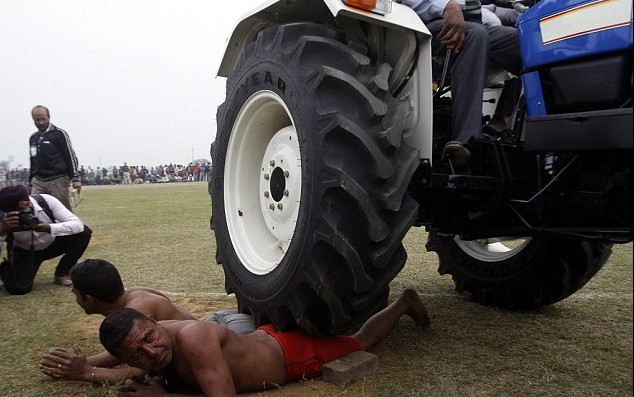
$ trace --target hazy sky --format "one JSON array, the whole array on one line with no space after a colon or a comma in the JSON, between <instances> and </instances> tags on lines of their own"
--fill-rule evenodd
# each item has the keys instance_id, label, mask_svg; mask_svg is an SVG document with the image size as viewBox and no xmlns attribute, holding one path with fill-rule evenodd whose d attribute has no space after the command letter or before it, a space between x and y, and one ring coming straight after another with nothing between
<instances>
[{"instance_id":1,"label":"hazy sky","mask_svg":"<svg viewBox=\"0 0 634 397\"><path fill-rule=\"evenodd\" d=\"M30 109L38 103L47 106L51 113L51 122L68 132L81 165L94 167L129 164L152 166L168 162L186 163L194 159L209 158L209 146L215 135L217 106L224 100L225 79L214 76L228 35L240 15L258 4L259 0L0 0L0 160L11 160L11 167L29 166L28 138L36 129L30 116Z\"/></svg>"}]
</instances>

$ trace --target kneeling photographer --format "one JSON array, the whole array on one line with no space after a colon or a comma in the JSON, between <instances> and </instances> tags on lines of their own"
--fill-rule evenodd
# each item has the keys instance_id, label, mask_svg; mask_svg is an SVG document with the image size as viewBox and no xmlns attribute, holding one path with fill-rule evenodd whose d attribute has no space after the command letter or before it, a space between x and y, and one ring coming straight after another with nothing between
<instances>
[{"instance_id":1,"label":"kneeling photographer","mask_svg":"<svg viewBox=\"0 0 634 397\"><path fill-rule=\"evenodd\" d=\"M56 198L46 194L29 196L26 186L11 186L0 189L0 251L4 240L7 244L7 257L0 266L0 276L7 292L14 295L28 294L32 289L35 276L42 262L60 256L62 256L56 268L53 282L66 287L72 287L72 282L68 274L71 267L75 265L83 254L89 243L92 231L74 214L70 211Z\"/></svg>"}]
</instances>

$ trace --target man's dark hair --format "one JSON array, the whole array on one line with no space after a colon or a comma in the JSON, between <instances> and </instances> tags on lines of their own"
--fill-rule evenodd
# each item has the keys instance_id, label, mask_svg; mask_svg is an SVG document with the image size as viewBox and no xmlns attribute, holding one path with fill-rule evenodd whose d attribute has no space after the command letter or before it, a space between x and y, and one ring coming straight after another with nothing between
<instances>
[{"instance_id":1,"label":"man's dark hair","mask_svg":"<svg viewBox=\"0 0 634 397\"><path fill-rule=\"evenodd\" d=\"M113 303L123 295L124 291L124 286L119 273L115 266L109 262L101 259L87 259L71 268L69 275L77 292L83 296L90 295L103 302L109 303Z\"/></svg>"},{"instance_id":2,"label":"man's dark hair","mask_svg":"<svg viewBox=\"0 0 634 397\"><path fill-rule=\"evenodd\" d=\"M8 212L18 210L20 201L29 201L29 196L28 191L26 187L22 185L15 186L9 186L5 187L0 190L0 210L4 212Z\"/></svg>"},{"instance_id":3,"label":"man's dark hair","mask_svg":"<svg viewBox=\"0 0 634 397\"><path fill-rule=\"evenodd\" d=\"M137 321L145 322L150 320L145 315L138 311L130 308L123 308L110 313L103 321L99 330L100 342L109 353L118 358L121 359L116 352L116 349L131 330L136 320Z\"/></svg>"},{"instance_id":4,"label":"man's dark hair","mask_svg":"<svg viewBox=\"0 0 634 397\"><path fill-rule=\"evenodd\" d=\"M42 109L46 111L48 117L50 117L50 113L48 108L42 105L37 105L33 107L31 111L31 115L33 115L34 112L39 109Z\"/></svg>"}]
</instances>

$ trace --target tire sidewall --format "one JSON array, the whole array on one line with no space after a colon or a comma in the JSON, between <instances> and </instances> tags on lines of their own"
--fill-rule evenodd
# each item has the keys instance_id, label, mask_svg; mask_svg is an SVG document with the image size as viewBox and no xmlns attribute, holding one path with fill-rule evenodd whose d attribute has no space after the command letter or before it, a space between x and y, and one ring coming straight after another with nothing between
<instances>
[{"instance_id":1,"label":"tire sidewall","mask_svg":"<svg viewBox=\"0 0 634 397\"><path fill-rule=\"evenodd\" d=\"M297 275L302 274L303 254L303 247L312 247L305 240L310 237L305 232L314 229L310 224L312 219L313 203L310 196L317 194L311 182L313 165L310 160L314 158L310 150L316 146L312 142L318 135L305 132L305 126L315 125L310 112L302 112L300 104L310 101L310 94L301 89L304 83L280 62L273 56L265 55L261 57L253 57L243 63L231 76L232 90L228 92L223 113L218 115L218 134L216 142L217 166L214 167L213 202L213 218L217 244L224 247L217 247L224 257L219 259L233 290L239 290L241 295L247 296L257 299L270 299L274 291L289 291L288 283L297 282ZM302 185L301 202L295 232L286 254L277 267L267 274L261 275L255 274L244 267L235 250L228 231L225 210L223 184L227 151L234 123L244 103L254 95L264 90L271 91L282 99L290 113L299 141L302 160ZM308 109L315 107L308 104Z\"/></svg>"}]
</instances>

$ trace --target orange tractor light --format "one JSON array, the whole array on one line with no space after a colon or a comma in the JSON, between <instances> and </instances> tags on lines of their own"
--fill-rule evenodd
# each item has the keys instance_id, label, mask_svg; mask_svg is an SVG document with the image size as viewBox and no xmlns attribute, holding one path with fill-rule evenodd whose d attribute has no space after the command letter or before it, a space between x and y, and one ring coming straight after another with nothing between
<instances>
[{"instance_id":1,"label":"orange tractor light","mask_svg":"<svg viewBox=\"0 0 634 397\"><path fill-rule=\"evenodd\" d=\"M392 0L343 0L343 3L349 6L365 10L379 14L384 15L390 13L392 8Z\"/></svg>"}]
</instances>

